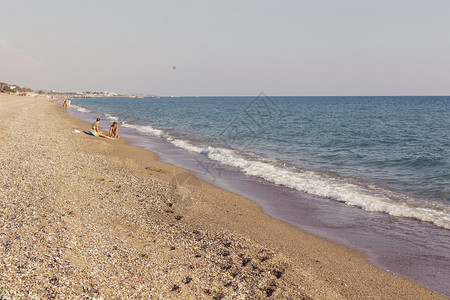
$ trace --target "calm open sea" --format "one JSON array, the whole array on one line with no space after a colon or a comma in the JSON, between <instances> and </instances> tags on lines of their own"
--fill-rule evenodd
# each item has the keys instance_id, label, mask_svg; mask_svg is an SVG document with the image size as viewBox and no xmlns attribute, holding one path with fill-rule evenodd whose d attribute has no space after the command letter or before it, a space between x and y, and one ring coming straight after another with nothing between
<instances>
[{"instance_id":1,"label":"calm open sea","mask_svg":"<svg viewBox=\"0 0 450 300\"><path fill-rule=\"evenodd\" d=\"M418 252L412 259L423 259L424 254L437 260L417 267L425 273L417 277L394 270L439 292L450 295L448 286L450 257L450 97L269 97L262 94L257 97L234 97L126 98L73 98L71 113L84 119L105 118L103 130L108 132L108 127L113 120L120 124L119 132L137 138L152 150L152 142L167 144L186 151L186 155L194 155L196 170L207 174L213 181L230 172L238 172L242 178L251 178L270 189L289 194L288 213L277 212L269 206L266 210L281 218L298 225L289 214L302 215L301 209L296 213L296 197L324 210L339 210L348 208L347 220L357 212L358 217L351 221L353 230L350 234L347 226L331 225L347 229L340 242L360 248L382 267L390 268L389 260L399 261L392 257L382 260L385 250L375 251L370 244L357 237L349 237L363 227L387 236L392 235L392 230L401 231L400 235L407 245L420 249L433 248L432 252ZM311 220L306 227L319 223ZM278 194L277 201L283 201L283 197ZM411 232L411 224L418 227ZM433 267L439 263L444 269ZM318 216L328 213L321 211ZM384 218L381 225L379 218Z\"/></svg>"}]
</instances>

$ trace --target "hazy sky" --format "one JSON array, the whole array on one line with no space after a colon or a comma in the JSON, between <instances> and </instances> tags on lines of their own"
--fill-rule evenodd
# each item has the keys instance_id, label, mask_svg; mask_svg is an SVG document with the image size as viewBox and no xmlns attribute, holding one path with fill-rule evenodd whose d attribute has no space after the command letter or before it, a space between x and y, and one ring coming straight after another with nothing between
<instances>
[{"instance_id":1,"label":"hazy sky","mask_svg":"<svg viewBox=\"0 0 450 300\"><path fill-rule=\"evenodd\" d=\"M256 95L263 91L270 95L450 95L450 0L444 0L354 0L269 1L263 0L193 0L189 1L115 0L6 0L0 2L0 80L35 89L51 89L67 91L106 91L144 93L159 95Z\"/></svg>"}]
</instances>

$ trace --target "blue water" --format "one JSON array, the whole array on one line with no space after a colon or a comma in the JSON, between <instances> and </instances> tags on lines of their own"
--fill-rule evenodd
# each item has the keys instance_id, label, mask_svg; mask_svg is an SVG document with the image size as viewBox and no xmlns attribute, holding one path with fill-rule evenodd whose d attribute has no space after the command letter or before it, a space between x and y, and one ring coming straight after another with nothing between
<instances>
[{"instance_id":1,"label":"blue water","mask_svg":"<svg viewBox=\"0 0 450 300\"><path fill-rule=\"evenodd\" d=\"M72 101L75 109L84 112L104 113L108 120L104 124L116 119L122 128L131 128L143 135L157 136L185 150L202 154L225 167L237 168L247 175L262 178L275 184L371 211L428 222L440 227L450 229L450 97L270 97L263 94L257 97L234 97L126 98L76 98ZM204 168L214 176L220 176L220 172Z\"/></svg>"}]
</instances>

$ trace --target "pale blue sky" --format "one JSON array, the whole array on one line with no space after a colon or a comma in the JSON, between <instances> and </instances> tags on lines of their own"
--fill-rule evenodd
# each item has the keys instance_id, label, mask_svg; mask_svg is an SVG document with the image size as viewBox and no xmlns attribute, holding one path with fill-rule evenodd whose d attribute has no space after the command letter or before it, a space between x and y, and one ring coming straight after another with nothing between
<instances>
[{"instance_id":1,"label":"pale blue sky","mask_svg":"<svg viewBox=\"0 0 450 300\"><path fill-rule=\"evenodd\" d=\"M225 1L203 0L182 1L106 0L13 0L0 2L0 80L37 89L52 89L68 91L104 90L133 93L150 93L158 95L256 95L263 91L271 95L450 95L450 0L371 1L365 0L271 1L231 0Z\"/></svg>"}]
</instances>

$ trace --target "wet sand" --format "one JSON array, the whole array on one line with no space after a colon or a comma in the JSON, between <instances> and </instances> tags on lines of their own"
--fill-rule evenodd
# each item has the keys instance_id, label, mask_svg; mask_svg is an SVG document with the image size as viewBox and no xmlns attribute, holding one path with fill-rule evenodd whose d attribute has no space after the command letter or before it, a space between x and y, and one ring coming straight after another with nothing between
<instances>
[{"instance_id":1,"label":"wet sand","mask_svg":"<svg viewBox=\"0 0 450 300\"><path fill-rule=\"evenodd\" d=\"M84 297L123 298L127 297L160 299L177 298L226 299L231 298L357 299L447 299L412 282L376 268L357 252L305 233L288 224L265 215L255 203L196 179L190 172L159 161L156 155L144 149L129 145L125 139L101 139L84 134L92 125L63 113L61 106L49 100L0 95L0 240L0 298L52 298L67 299ZM72 133L76 129L82 133Z\"/></svg>"}]
</instances>

